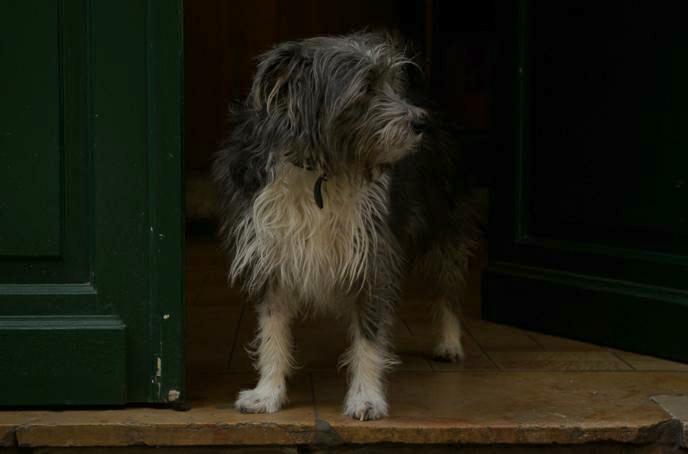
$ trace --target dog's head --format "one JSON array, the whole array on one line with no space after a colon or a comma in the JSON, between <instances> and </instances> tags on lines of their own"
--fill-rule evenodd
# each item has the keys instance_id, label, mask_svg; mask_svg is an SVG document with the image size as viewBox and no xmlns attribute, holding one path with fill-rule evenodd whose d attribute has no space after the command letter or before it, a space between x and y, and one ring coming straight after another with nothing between
<instances>
[{"instance_id":1,"label":"dog's head","mask_svg":"<svg viewBox=\"0 0 688 454\"><path fill-rule=\"evenodd\" d=\"M249 97L249 106L259 120L256 132L260 134L289 159L300 164L334 170L340 167L361 164L368 167L395 162L415 150L421 140L426 114L424 110L412 104L407 98L408 72L414 65L391 37L378 34L363 33L340 37L323 37L281 44L261 57Z\"/></svg>"}]
</instances>

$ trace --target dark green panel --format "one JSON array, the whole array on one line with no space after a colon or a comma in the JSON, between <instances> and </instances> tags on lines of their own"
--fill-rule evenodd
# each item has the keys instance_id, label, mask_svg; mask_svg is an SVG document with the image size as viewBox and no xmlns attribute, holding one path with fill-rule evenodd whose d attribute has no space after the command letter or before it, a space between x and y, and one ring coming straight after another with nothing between
<instances>
[{"instance_id":1,"label":"dark green panel","mask_svg":"<svg viewBox=\"0 0 688 454\"><path fill-rule=\"evenodd\" d=\"M599 344L688 362L688 336L684 335L688 318L688 293L669 289L640 286L627 282L606 280L593 277L514 265L494 263L488 269L483 282L485 287L483 296L492 302L485 307L484 316L492 321L513 324L532 330L578 339Z\"/></svg>"},{"instance_id":2,"label":"dark green panel","mask_svg":"<svg viewBox=\"0 0 688 454\"><path fill-rule=\"evenodd\" d=\"M91 314L103 315L109 313L107 309L97 304L98 291L89 283L83 284L0 284L0 316L19 316L29 314L55 314L68 315Z\"/></svg>"},{"instance_id":3,"label":"dark green panel","mask_svg":"<svg viewBox=\"0 0 688 454\"><path fill-rule=\"evenodd\" d=\"M59 255L48 257L23 254L0 259L0 364L13 363L10 373L1 375L7 392L0 395L0 405L167 402L170 395L185 399L183 360L183 270L181 110L181 5L177 2L136 1L110 2L72 0L60 2L52 14L58 30L61 106L57 113L46 110L45 114L58 122L63 152L58 173L61 184L58 204L62 211ZM30 10L12 13L14 22L21 23ZM19 90L29 89L15 73L11 79ZM26 3L42 13L43 2L30 0ZM13 10L0 3L0 18ZM16 193L6 197L19 204L23 196ZM35 181L36 188L44 189L43 181ZM29 364L39 354L45 358ZM48 151L38 150L39 159ZM6 162L16 163L17 155Z\"/></svg>"},{"instance_id":4,"label":"dark green panel","mask_svg":"<svg viewBox=\"0 0 688 454\"><path fill-rule=\"evenodd\" d=\"M534 236L545 236L660 252L688 254L688 213L676 207L688 207L688 85L683 81L688 80L688 36L683 18L685 3L669 0L660 7L630 2L622 4L589 2L533 2L529 14L529 43L530 88L526 100L530 107L529 184L527 188L529 233Z\"/></svg>"},{"instance_id":5,"label":"dark green panel","mask_svg":"<svg viewBox=\"0 0 688 454\"><path fill-rule=\"evenodd\" d=\"M149 177L152 190L149 199L153 229L150 233L151 267L151 299L155 305L152 312L157 315L159 323L153 323L153 336L159 339L153 354L161 359L161 370L153 385L153 400L164 401L177 394L179 401L186 400L185 390L184 331L186 310L181 296L185 294L184 250L184 222L181 210L183 195L182 119L181 115L182 81L182 59L183 39L180 19L182 15L181 3L170 1L166 8L159 8L155 2L148 1L147 7L149 99L155 102L149 104Z\"/></svg>"},{"instance_id":6,"label":"dark green panel","mask_svg":"<svg viewBox=\"0 0 688 454\"><path fill-rule=\"evenodd\" d=\"M688 119L688 92L683 81L688 74L688 44L676 0L659 5L603 4L596 2L533 2L522 0L499 3L498 82L495 93L497 172L491 198L490 231L490 265L484 281L484 315L492 320L679 360L688 360L683 325L688 316L688 227L686 213L688 198L684 183L688 165L688 134L683 126Z\"/></svg>"},{"instance_id":7,"label":"dark green panel","mask_svg":"<svg viewBox=\"0 0 688 454\"><path fill-rule=\"evenodd\" d=\"M6 78L0 89L11 89L10 103L1 105L0 115L17 130L9 136L14 145L2 143L2 150L10 153L1 155L0 193L10 195L2 198L0 212L0 282L15 284L88 282L91 241L88 233L91 219L88 209L90 152L88 147L87 56L87 6L85 1L49 2L31 1L3 3L0 18L8 23L0 33L21 35L10 48L12 54L36 66L44 60L36 50L42 46L54 61L52 71L15 62L0 73L0 78ZM35 118L16 114L16 103L29 108ZM55 244L54 250L47 255L43 244ZM54 92L55 103L45 90ZM32 23L42 17L43 26ZM11 206L23 211L26 215L18 214ZM29 148L19 142L33 143ZM43 293L41 299L51 298ZM23 19L27 14L29 24ZM27 241L17 241L18 236Z\"/></svg>"},{"instance_id":8,"label":"dark green panel","mask_svg":"<svg viewBox=\"0 0 688 454\"><path fill-rule=\"evenodd\" d=\"M94 143L97 152L94 160L96 209L96 249L95 278L101 302L121 315L132 335L127 337L128 361L128 400L133 401L166 401L169 388L183 392L182 345L181 329L183 321L182 275L181 120L181 10L178 2L130 2L95 2L92 11L94 51L93 55ZM127 24L127 34L121 34L121 24ZM109 272L114 266L119 272Z\"/></svg>"},{"instance_id":9,"label":"dark green panel","mask_svg":"<svg viewBox=\"0 0 688 454\"><path fill-rule=\"evenodd\" d=\"M145 401L149 399L150 383L154 380L156 359L152 354L152 344L155 340L151 334L150 267L147 164L148 158L146 55L146 3L129 1L124 3L98 2L92 3L93 75L93 100L94 116L92 121L94 134L94 194L97 201L95 219L95 282L98 289L100 302L121 314L133 336L127 337L127 349L129 353L127 375L128 399L132 401ZM121 33L121 24L127 24L127 33ZM114 267L118 272L110 272Z\"/></svg>"},{"instance_id":10,"label":"dark green panel","mask_svg":"<svg viewBox=\"0 0 688 454\"><path fill-rule=\"evenodd\" d=\"M60 128L61 112L60 27L58 1L43 1L37 9L38 2L18 0L4 2L0 16L0 59L2 66L0 73L0 98L3 105L0 111L0 151L0 210L0 256L59 256L61 247L61 172L62 139Z\"/></svg>"},{"instance_id":11,"label":"dark green panel","mask_svg":"<svg viewBox=\"0 0 688 454\"><path fill-rule=\"evenodd\" d=\"M0 388L0 403L6 405L116 404L126 402L125 376L126 372L126 329L123 323L115 317L35 317L0 317L0 357L2 361L2 384Z\"/></svg>"}]
</instances>

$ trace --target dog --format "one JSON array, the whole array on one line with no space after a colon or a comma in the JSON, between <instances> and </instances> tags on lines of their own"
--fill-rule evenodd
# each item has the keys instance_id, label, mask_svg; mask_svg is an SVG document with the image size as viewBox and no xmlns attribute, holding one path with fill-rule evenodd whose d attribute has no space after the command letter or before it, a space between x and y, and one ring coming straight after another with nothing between
<instances>
[{"instance_id":1,"label":"dog","mask_svg":"<svg viewBox=\"0 0 688 454\"><path fill-rule=\"evenodd\" d=\"M261 56L248 98L233 108L230 137L213 162L213 176L219 188L220 236L231 260L229 280L240 283L247 296L256 303L258 318L257 336L252 344L260 377L255 389L240 391L235 405L241 412L268 413L277 411L287 402L286 379L294 365L290 321L298 315L315 310L334 310L347 316L352 344L340 361L348 369L349 379L343 413L362 421L388 416L384 373L397 361L390 344L390 331L403 280L412 275L423 279L436 316L439 333L433 356L448 361L460 361L463 355L459 311L466 269L479 232L466 165L447 124L410 99L409 79L418 66L407 56L398 41L386 34L361 32L339 37L319 37L280 44Z\"/></svg>"}]
</instances>

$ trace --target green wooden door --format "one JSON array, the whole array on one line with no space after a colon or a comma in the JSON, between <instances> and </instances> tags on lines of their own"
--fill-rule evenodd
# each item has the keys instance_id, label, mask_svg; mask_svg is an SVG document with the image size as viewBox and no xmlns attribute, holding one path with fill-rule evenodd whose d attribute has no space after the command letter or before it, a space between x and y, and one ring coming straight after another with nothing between
<instances>
[{"instance_id":1,"label":"green wooden door","mask_svg":"<svg viewBox=\"0 0 688 454\"><path fill-rule=\"evenodd\" d=\"M0 405L120 404L128 402L161 402L183 399L182 341L183 313L180 111L181 51L181 13L178 1L1 0L0 13Z\"/></svg>"},{"instance_id":2,"label":"green wooden door","mask_svg":"<svg viewBox=\"0 0 688 454\"><path fill-rule=\"evenodd\" d=\"M503 2L500 18L500 86L496 96L498 117L498 166L490 225L490 264L485 281L485 317L533 329L681 360L688 360L688 92L688 39L681 2L642 5L631 2L519 2Z\"/></svg>"}]
</instances>

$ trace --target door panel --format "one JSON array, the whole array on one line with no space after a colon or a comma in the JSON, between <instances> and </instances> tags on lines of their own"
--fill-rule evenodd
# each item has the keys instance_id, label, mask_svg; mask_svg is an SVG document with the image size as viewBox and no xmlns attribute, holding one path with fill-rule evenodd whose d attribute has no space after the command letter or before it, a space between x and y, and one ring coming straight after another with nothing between
<instances>
[{"instance_id":1,"label":"door panel","mask_svg":"<svg viewBox=\"0 0 688 454\"><path fill-rule=\"evenodd\" d=\"M59 126L61 97L60 80L61 81L59 32L60 28L57 2L52 2L31 15L32 5L28 2L10 2L0 20L0 31L4 45L2 51L3 69L0 73L1 98L4 105L0 119L3 129L0 133L0 147L11 165L3 166L0 187L0 194L9 194L13 191L22 191L22 198L3 198L0 202L0 216L5 227L0 238L0 253L4 256L57 256L60 252L61 211L60 206L60 166L62 155ZM26 21L17 24L12 19L18 16L27 17ZM32 128L40 128L40 134L28 133ZM18 89L17 83L22 80L22 89ZM29 230L21 227L28 225L33 227ZM36 185L34 181L41 181L42 185Z\"/></svg>"},{"instance_id":2,"label":"door panel","mask_svg":"<svg viewBox=\"0 0 688 454\"><path fill-rule=\"evenodd\" d=\"M126 329L119 317L107 316L32 316L28 317L0 317L0 356L3 360L3 385L0 389L0 403L26 405L30 404L49 405L74 404L84 405L125 403L127 399Z\"/></svg>"},{"instance_id":3,"label":"door panel","mask_svg":"<svg viewBox=\"0 0 688 454\"><path fill-rule=\"evenodd\" d=\"M688 158L688 132L685 127L688 121L688 89L683 81L688 79L688 67L685 63L688 41L678 3L667 2L668 8L646 8L636 4L623 5L582 3L575 6L568 2L537 2L530 9L530 93L529 97L531 148L530 183L528 222L532 235L545 236L556 230L558 237L645 251L686 254L688 234L688 216L676 207L688 206L688 191L684 188ZM572 38L576 27L587 31Z\"/></svg>"},{"instance_id":4,"label":"door panel","mask_svg":"<svg viewBox=\"0 0 688 454\"><path fill-rule=\"evenodd\" d=\"M533 329L682 360L688 360L688 338L680 335L688 315L688 227L687 152L688 90L683 82L687 76L688 37L684 31L678 2L643 8L634 4L608 5L597 2L531 2L525 0L503 3L500 18L500 82L497 93L498 167L490 223L490 264L485 282L485 317Z\"/></svg>"},{"instance_id":5,"label":"door panel","mask_svg":"<svg viewBox=\"0 0 688 454\"><path fill-rule=\"evenodd\" d=\"M3 106L0 111L2 163L0 170L0 193L10 195L0 200L0 259L0 283L37 283L88 282L88 257L90 244L83 241L88 225L85 199L87 194L86 179L89 159L82 129L86 121L86 103L83 86L86 51L84 40L85 7L75 2L44 2L39 8L32 2L6 2L0 22L3 68L0 74L0 85L3 91Z\"/></svg>"},{"instance_id":6,"label":"door panel","mask_svg":"<svg viewBox=\"0 0 688 454\"><path fill-rule=\"evenodd\" d=\"M5 1L0 8L2 61L12 61L12 69L0 75L2 87L11 87L10 102L0 107L3 123L0 188L7 197L0 202L0 361L11 366L2 372L5 389L0 394L0 404L20 405L75 404L119 404L129 402L166 402L170 390L179 391L184 399L182 359L183 301L180 114L181 46L181 10L179 2L129 1L113 3L82 0Z\"/></svg>"}]
</instances>

